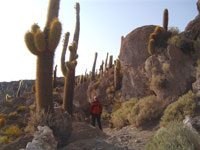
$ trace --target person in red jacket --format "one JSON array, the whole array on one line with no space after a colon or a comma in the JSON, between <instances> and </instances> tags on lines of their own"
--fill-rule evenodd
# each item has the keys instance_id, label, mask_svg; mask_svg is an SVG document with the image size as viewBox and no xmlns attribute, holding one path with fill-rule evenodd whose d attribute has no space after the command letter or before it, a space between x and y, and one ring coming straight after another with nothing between
<instances>
[{"instance_id":1,"label":"person in red jacket","mask_svg":"<svg viewBox=\"0 0 200 150\"><path fill-rule=\"evenodd\" d=\"M100 130L102 130L101 121L101 116L103 107L102 109L102 103L98 101L98 97L96 96L95 95L93 101L90 105L90 112L92 116L92 125L95 126L95 122L97 119L98 125Z\"/></svg>"}]
</instances>

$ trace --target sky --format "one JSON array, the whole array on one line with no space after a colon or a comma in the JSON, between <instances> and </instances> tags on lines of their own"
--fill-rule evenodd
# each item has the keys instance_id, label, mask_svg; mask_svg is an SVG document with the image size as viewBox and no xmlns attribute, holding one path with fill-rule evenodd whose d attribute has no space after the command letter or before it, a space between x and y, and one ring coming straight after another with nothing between
<instances>
[{"instance_id":1,"label":"sky","mask_svg":"<svg viewBox=\"0 0 200 150\"><path fill-rule=\"evenodd\" d=\"M72 42L73 35L75 28L75 11L74 7L76 2L80 2L80 30L79 45L77 53L79 54L78 63L76 69L76 75L84 74L87 68L87 72L91 71L94 59L95 51L98 55L96 68L98 69L102 61L106 59L106 54L113 55L114 59L117 59L120 51L121 36L125 36L132 31L139 27L146 25L158 25L162 26L164 9L167 8L169 13L169 27L178 27L180 31L183 31L189 22L195 18L198 14L196 6L197 0L75 0L60 0L59 19L62 24L62 34L60 42L55 52L54 65L58 65L57 72L57 76L59 77L63 76L60 67L60 60L62 49L63 37L66 32L70 32L70 38L69 43ZM24 35L30 28L33 23L38 23L41 29L43 29L46 22L48 4L48 0L0 0L0 19L1 17L0 27L0 82L7 81L15 81L29 79L35 79L36 75L36 56L30 53L24 42ZM66 52L66 62L69 58L69 51Z\"/></svg>"}]
</instances>

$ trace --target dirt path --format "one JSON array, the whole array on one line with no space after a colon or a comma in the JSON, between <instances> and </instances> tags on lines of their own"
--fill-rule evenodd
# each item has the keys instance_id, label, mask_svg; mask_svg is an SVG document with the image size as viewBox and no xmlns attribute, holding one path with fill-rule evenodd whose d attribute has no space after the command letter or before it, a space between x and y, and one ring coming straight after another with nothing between
<instances>
[{"instance_id":1,"label":"dirt path","mask_svg":"<svg viewBox=\"0 0 200 150\"><path fill-rule=\"evenodd\" d=\"M65 147L60 150L114 150L144 150L145 145L154 134L156 132L153 130L140 130L136 128L130 127L132 126L127 126L119 130L118 130L114 128L110 128L104 125L103 132L97 127L94 127L87 123L79 122L74 122L72 126L72 134L68 141L69 144Z\"/></svg>"},{"instance_id":2,"label":"dirt path","mask_svg":"<svg viewBox=\"0 0 200 150\"><path fill-rule=\"evenodd\" d=\"M119 130L115 129L108 128L104 128L104 133L105 133L109 136L106 140L106 142L107 142L114 145L119 146L126 146L128 150L144 150L145 148L146 143L150 140L150 138L154 135L155 131L147 130L140 130L136 128L129 126L127 126Z\"/></svg>"}]
</instances>

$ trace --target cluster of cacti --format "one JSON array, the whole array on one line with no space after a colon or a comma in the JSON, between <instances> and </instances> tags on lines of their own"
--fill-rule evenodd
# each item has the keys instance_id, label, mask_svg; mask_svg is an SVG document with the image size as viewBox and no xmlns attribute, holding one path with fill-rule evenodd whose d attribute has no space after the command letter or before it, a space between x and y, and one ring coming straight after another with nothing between
<instances>
[{"instance_id":1,"label":"cluster of cacti","mask_svg":"<svg viewBox=\"0 0 200 150\"><path fill-rule=\"evenodd\" d=\"M168 30L168 9L165 9L163 15L163 27L167 32Z\"/></svg>"},{"instance_id":2,"label":"cluster of cacti","mask_svg":"<svg viewBox=\"0 0 200 150\"><path fill-rule=\"evenodd\" d=\"M121 65L119 60L118 59L115 61L114 72L114 84L115 90L119 90L121 87L122 81L122 77L120 72L121 70Z\"/></svg>"},{"instance_id":3,"label":"cluster of cacti","mask_svg":"<svg viewBox=\"0 0 200 150\"><path fill-rule=\"evenodd\" d=\"M61 59L61 69L63 74L65 78L64 92L63 101L63 109L69 113L70 114L72 114L73 100L74 91L75 81L75 70L77 63L76 59L78 58L77 51L79 38L80 24L80 15L79 17L80 8L79 3L76 3L75 10L76 8L76 25L74 34L73 41L71 46L69 46L70 56L69 61L65 63L65 57L66 51L68 44L69 37L69 33L66 33L64 43Z\"/></svg>"},{"instance_id":4,"label":"cluster of cacti","mask_svg":"<svg viewBox=\"0 0 200 150\"><path fill-rule=\"evenodd\" d=\"M59 42L61 34L61 24L58 19L58 13L60 0L50 0L49 5L47 19L45 27L43 31L41 31L40 27L36 24L32 25L31 31L27 32L25 35L25 42L30 52L37 56L37 60L36 81L36 100L37 110L40 111L43 109L47 112L48 111L53 111L53 104L52 85L52 81L53 63L54 53L57 46Z\"/></svg>"},{"instance_id":5,"label":"cluster of cacti","mask_svg":"<svg viewBox=\"0 0 200 150\"><path fill-rule=\"evenodd\" d=\"M151 55L155 54L158 50L158 48L162 48L166 47L168 38L170 37L170 32L167 31L163 28L159 26L155 26L157 27L155 28L153 33L150 34L148 45L148 53Z\"/></svg>"},{"instance_id":6,"label":"cluster of cacti","mask_svg":"<svg viewBox=\"0 0 200 150\"><path fill-rule=\"evenodd\" d=\"M57 74L57 66L56 64L53 74L53 88L56 88L57 84L56 82Z\"/></svg>"},{"instance_id":7,"label":"cluster of cacti","mask_svg":"<svg viewBox=\"0 0 200 150\"><path fill-rule=\"evenodd\" d=\"M99 53L95 52L95 56L93 65L92 70L92 74L91 79L94 80L95 78L95 71L96 63L98 54Z\"/></svg>"}]
</instances>

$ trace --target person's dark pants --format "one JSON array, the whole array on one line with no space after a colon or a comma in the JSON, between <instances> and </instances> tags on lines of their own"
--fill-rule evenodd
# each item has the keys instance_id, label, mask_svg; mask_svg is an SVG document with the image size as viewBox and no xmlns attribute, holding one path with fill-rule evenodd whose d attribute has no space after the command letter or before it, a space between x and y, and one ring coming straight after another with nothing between
<instances>
[{"instance_id":1,"label":"person's dark pants","mask_svg":"<svg viewBox=\"0 0 200 150\"><path fill-rule=\"evenodd\" d=\"M95 121L97 120L98 125L100 130L102 130L101 121L101 114L92 114L92 125L95 126Z\"/></svg>"}]
</instances>

